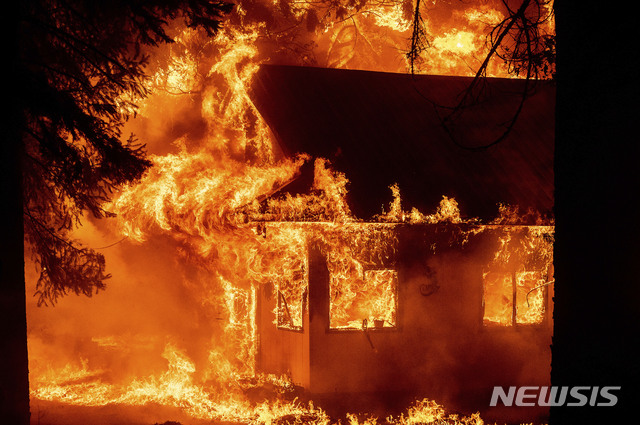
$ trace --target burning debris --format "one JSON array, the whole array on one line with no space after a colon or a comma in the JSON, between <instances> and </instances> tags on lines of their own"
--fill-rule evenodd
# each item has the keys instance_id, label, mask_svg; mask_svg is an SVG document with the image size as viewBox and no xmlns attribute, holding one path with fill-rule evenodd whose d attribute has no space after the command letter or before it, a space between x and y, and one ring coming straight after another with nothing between
<instances>
[{"instance_id":1,"label":"burning debris","mask_svg":"<svg viewBox=\"0 0 640 425\"><path fill-rule=\"evenodd\" d=\"M59 307L63 330L50 327L50 311L30 310L31 400L81 406L174 406L183 412L181 423L200 420L241 424L337 423L331 400L350 393L403 393L395 402L409 409L396 415L363 416L347 408L340 412L349 424L483 423L478 413L467 417L446 413L443 406L422 397L430 393L461 410L478 405L490 374L508 356L501 378L545 383L548 379L552 270L553 222L505 209L495 222L468 216L462 205L474 204L452 191L420 198L419 185L377 180L371 185L386 192L385 204L373 195L377 213L364 215L358 201L366 192L357 168L346 166L354 156L333 137L323 143L295 134L298 119L311 131L302 107L298 118L282 113L277 95L286 103L287 91L269 92L269 82L298 68L259 67L271 57L273 62L404 72L408 63L396 57L411 30L412 2L400 1L350 5L298 3L266 3L255 9L240 1L227 26L212 40L191 29L175 28L177 44L155 57L155 73L149 84L152 95L141 103L140 116L130 124L149 138L153 166L138 182L117 193L109 207L117 216L114 225L87 224L77 235L95 242L112 235L127 239L104 254L114 259L114 293L80 306ZM484 25L499 22L502 11L486 6L452 12L452 22L429 21L434 53L419 65L432 73L469 75L469 67L484 50ZM548 180L547 141L540 149L541 175ZM541 192L527 186L523 196L537 202ZM338 124L335 129L357 140L359 132ZM489 75L505 77L509 71L496 63ZM319 70L318 80L349 78ZM475 162L465 159L471 173L483 172ZM504 159L515 152L497 150L492 155ZM408 192L410 210L403 209L403 191ZM498 198L513 188L501 182ZM487 173L482 193L496 176ZM294 87L303 77L283 80ZM435 180L430 180L432 192L441 190ZM75 316L87 319L85 324L75 325ZM47 360L59 348L55 361ZM500 80L495 87L511 84Z\"/></svg>"}]
</instances>

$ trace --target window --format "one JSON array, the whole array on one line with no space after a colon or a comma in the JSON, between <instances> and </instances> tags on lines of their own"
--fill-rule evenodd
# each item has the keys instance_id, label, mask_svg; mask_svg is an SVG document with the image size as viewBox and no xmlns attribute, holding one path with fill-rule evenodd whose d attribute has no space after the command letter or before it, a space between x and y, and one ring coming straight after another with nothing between
<instances>
[{"instance_id":1,"label":"window","mask_svg":"<svg viewBox=\"0 0 640 425\"><path fill-rule=\"evenodd\" d=\"M514 324L522 325L527 324L539 324L543 322L546 305L545 299L546 291L546 274L541 271L528 271L522 270L514 273L490 271L483 274L483 302L484 308L483 321L484 325L495 325L510 326Z\"/></svg>"},{"instance_id":2,"label":"window","mask_svg":"<svg viewBox=\"0 0 640 425\"><path fill-rule=\"evenodd\" d=\"M483 320L484 324L497 324L505 326L513 324L513 283L511 274L496 272L488 272L483 275L483 291L484 314Z\"/></svg>"},{"instance_id":3,"label":"window","mask_svg":"<svg viewBox=\"0 0 640 425\"><path fill-rule=\"evenodd\" d=\"M392 328L396 327L397 301L397 289L398 281L397 272L392 269L367 269L357 274L332 274L330 280L330 328L337 329L375 329Z\"/></svg>"},{"instance_id":4,"label":"window","mask_svg":"<svg viewBox=\"0 0 640 425\"><path fill-rule=\"evenodd\" d=\"M276 307L276 324L278 328L293 330L302 330L303 311L307 295L307 276L304 267L301 268L292 273L287 278L283 278L276 287L277 300Z\"/></svg>"},{"instance_id":5,"label":"window","mask_svg":"<svg viewBox=\"0 0 640 425\"><path fill-rule=\"evenodd\" d=\"M543 323L547 307L547 297L548 287L553 281L553 251L554 229L550 226L502 226L489 230L490 239L496 248L492 259L485 269L483 276L483 324L488 325L513 326L518 325L533 325Z\"/></svg>"}]
</instances>

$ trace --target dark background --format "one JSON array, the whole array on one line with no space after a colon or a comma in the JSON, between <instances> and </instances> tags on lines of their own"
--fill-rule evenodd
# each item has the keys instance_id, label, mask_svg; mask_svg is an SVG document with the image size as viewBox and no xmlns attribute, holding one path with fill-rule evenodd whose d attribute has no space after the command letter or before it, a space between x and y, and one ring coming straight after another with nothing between
<instances>
[{"instance_id":1,"label":"dark background","mask_svg":"<svg viewBox=\"0 0 640 425\"><path fill-rule=\"evenodd\" d=\"M637 345L640 309L639 303L640 207L637 199L640 188L638 128L638 49L633 45L637 39L635 19L622 8L584 3L557 2L557 84L555 178L555 214L556 220L555 277L560 284L555 287L554 336L552 348L552 385L622 385L617 407L552 408L551 424L602 424L630 422L640 396L638 390L639 374Z\"/></svg>"}]
</instances>

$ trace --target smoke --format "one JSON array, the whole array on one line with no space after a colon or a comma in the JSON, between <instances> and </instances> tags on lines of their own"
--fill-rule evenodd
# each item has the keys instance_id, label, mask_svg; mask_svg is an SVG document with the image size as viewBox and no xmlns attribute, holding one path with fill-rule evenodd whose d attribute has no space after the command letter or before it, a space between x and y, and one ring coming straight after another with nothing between
<instances>
[{"instance_id":1,"label":"smoke","mask_svg":"<svg viewBox=\"0 0 640 425\"><path fill-rule=\"evenodd\" d=\"M55 307L37 307L35 298L28 299L28 313L29 345L32 378L48 368L62 368L68 364L77 365L82 358L89 369L105 371L104 380L116 382L128 379L132 376L145 376L166 369L166 363L160 354L169 341L181 346L196 361L205 364L206 352L200 352L216 334L220 334L220 321L215 319L218 312L205 308L189 283L206 280L204 271L177 255L182 247L169 237L155 236L145 244L137 245L126 239L108 248L97 250L103 253L112 276L107 282L107 289L90 298L71 295L61 298ZM103 222L86 221L74 236L88 246L99 247L121 240L121 236ZM34 269L27 264L27 291L33 293L36 279Z\"/></svg>"}]
</instances>

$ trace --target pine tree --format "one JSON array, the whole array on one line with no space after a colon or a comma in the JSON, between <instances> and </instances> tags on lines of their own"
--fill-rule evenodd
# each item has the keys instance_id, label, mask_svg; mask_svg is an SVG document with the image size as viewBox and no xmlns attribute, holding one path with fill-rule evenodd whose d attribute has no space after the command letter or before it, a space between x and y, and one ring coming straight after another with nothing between
<instances>
[{"instance_id":1,"label":"pine tree","mask_svg":"<svg viewBox=\"0 0 640 425\"><path fill-rule=\"evenodd\" d=\"M144 147L132 136L123 138L122 130L125 123L136 111L136 103L148 94L144 84L148 49L173 41L169 33L171 25L177 21L189 27L203 28L209 36L215 34L232 5L219 0L163 0L152 2L137 0L114 0L106 2L79 0L36 0L20 2L16 18L4 27L9 33L7 39L17 41L8 48L11 85L18 89L8 98L10 122L2 144L2 210L7 221L3 227L0 263L3 353L0 369L0 416L8 423L29 424L28 373L23 249L25 244L39 268L40 276L37 289L40 303L55 303L57 298L71 292L88 296L103 288L108 277L103 256L71 239L68 234L79 224L80 218L87 213L99 218L111 215L104 207L112 192L122 185L138 179L151 164L146 158Z\"/></svg>"}]
</instances>

